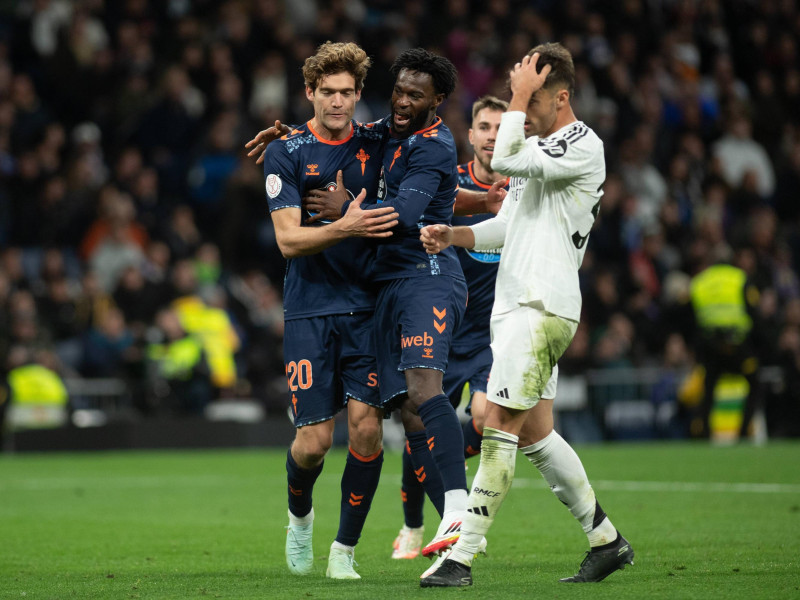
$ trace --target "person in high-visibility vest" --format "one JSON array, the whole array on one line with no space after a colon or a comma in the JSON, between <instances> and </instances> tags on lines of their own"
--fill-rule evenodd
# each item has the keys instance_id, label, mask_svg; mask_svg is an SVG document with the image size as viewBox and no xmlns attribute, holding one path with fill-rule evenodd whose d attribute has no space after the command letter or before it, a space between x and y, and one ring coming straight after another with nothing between
<instances>
[{"instance_id":1,"label":"person in high-visibility vest","mask_svg":"<svg viewBox=\"0 0 800 600\"><path fill-rule=\"evenodd\" d=\"M11 369L6 376L6 385L0 392L0 404L8 420L7 426L11 429L44 428L61 426L67 424L69 395L64 383L58 373L40 364L26 363Z\"/></svg>"},{"instance_id":2,"label":"person in high-visibility vest","mask_svg":"<svg viewBox=\"0 0 800 600\"><path fill-rule=\"evenodd\" d=\"M156 323L165 338L163 343L150 343L147 352L147 358L155 367L153 375L156 380L160 379L168 384L169 390L167 397L170 408L177 409L183 412L200 413L213 398L213 391L205 349L205 343L200 337L186 332L180 322L178 315L172 309L164 309L157 314Z\"/></svg>"},{"instance_id":3,"label":"person in high-visibility vest","mask_svg":"<svg viewBox=\"0 0 800 600\"><path fill-rule=\"evenodd\" d=\"M231 389L236 385L237 375L234 355L240 346L240 340L225 310L209 306L197 296L183 296L173 301L172 306L179 318L182 326L188 333L196 335L203 343L211 372L212 381L217 389Z\"/></svg>"},{"instance_id":4,"label":"person in high-visibility vest","mask_svg":"<svg viewBox=\"0 0 800 600\"><path fill-rule=\"evenodd\" d=\"M692 278L690 289L690 297L697 328L697 358L705 370L704 395L696 421L692 425L692 433L702 437L710 437L712 430L710 421L717 384L725 374L745 377L747 385L739 386L745 398L738 435L745 436L753 413L758 360L751 345L751 331L753 327L752 310L758 303L759 293L756 287L749 283L745 271L729 264L715 264L706 268Z\"/></svg>"}]
</instances>

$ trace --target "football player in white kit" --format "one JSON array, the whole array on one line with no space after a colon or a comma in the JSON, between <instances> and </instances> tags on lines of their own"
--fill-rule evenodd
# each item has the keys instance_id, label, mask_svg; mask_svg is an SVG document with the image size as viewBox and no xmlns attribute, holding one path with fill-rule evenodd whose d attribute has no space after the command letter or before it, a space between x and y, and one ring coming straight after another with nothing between
<instances>
[{"instance_id":1,"label":"football player in white kit","mask_svg":"<svg viewBox=\"0 0 800 600\"><path fill-rule=\"evenodd\" d=\"M450 587L472 585L471 563L481 539L486 534L513 481L517 446L539 470L557 497L565 504L586 532L590 547L578 573L562 582L597 582L633 561L634 551L601 509L578 455L553 428L553 408L558 372L557 363L577 330L581 307L578 271L584 256L589 233L599 210L606 170L602 141L590 128L576 118L570 104L574 86L574 66L569 51L560 44L550 43L535 47L510 72L512 98L498 133L491 168L511 177L508 196L496 218L468 227L427 226L421 230L421 240L430 254L452 245L478 249L503 247L497 279L491 325L493 362L487 392L488 399L480 466L474 479L457 541L434 539L422 553L443 552L436 564L422 575L421 587Z\"/></svg>"}]
</instances>

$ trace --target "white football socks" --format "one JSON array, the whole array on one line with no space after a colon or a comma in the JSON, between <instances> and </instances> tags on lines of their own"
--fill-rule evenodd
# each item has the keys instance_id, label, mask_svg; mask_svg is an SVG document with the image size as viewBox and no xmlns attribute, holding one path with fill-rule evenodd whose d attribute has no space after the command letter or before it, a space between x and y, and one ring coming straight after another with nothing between
<instances>
[{"instance_id":1,"label":"white football socks","mask_svg":"<svg viewBox=\"0 0 800 600\"><path fill-rule=\"evenodd\" d=\"M478 550L479 546L510 488L514 475L518 436L485 426L482 442L480 464L474 479L467 503L467 511L462 526L461 535L448 558L469 566Z\"/></svg>"},{"instance_id":2,"label":"white football socks","mask_svg":"<svg viewBox=\"0 0 800 600\"><path fill-rule=\"evenodd\" d=\"M580 459L572 448L554 429L550 434L538 442L520 449L530 461L541 473L558 499L566 506L581 525L588 538L591 547L607 544L616 540L617 531L607 516L595 527L595 516L596 498Z\"/></svg>"},{"instance_id":3,"label":"white football socks","mask_svg":"<svg viewBox=\"0 0 800 600\"><path fill-rule=\"evenodd\" d=\"M288 513L290 525L295 526L306 526L313 523L314 517L314 511L313 506L311 510L306 516L300 517L296 517L289 509Z\"/></svg>"}]
</instances>

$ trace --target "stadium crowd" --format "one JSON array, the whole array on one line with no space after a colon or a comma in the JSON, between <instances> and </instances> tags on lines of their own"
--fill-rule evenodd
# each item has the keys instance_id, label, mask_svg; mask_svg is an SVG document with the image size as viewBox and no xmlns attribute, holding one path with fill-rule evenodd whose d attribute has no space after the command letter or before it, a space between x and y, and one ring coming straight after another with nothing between
<instances>
[{"instance_id":1,"label":"stadium crowd","mask_svg":"<svg viewBox=\"0 0 800 600\"><path fill-rule=\"evenodd\" d=\"M689 280L705 266L724 259L744 269L759 291L753 333L760 364L780 367L782 384L768 397L767 414L772 434L800 434L800 179L800 10L792 0L741 1L631 0L615 3L569 0L408 1L216 0L27 0L0 4L0 375L33 361L65 376L118 377L143 386L153 371L183 383L169 400L148 384L136 393L141 411L198 411L212 396L252 396L281 407L284 403L281 288L284 266L267 211L261 170L245 154L243 143L276 119L299 124L311 116L299 68L323 41L357 41L374 60L355 118L367 122L388 112L391 61L405 48L422 46L446 56L459 68L459 86L440 113L458 139L460 163L472 158L467 135L472 101L486 93L508 98L507 74L514 61L539 42L560 40L576 58L575 113L604 139L608 173L602 204L581 271L584 305L580 329L560 365L564 374L624 366L692 367L694 334L689 305ZM170 344L187 336L196 341L196 353L170 355Z\"/></svg>"}]
</instances>

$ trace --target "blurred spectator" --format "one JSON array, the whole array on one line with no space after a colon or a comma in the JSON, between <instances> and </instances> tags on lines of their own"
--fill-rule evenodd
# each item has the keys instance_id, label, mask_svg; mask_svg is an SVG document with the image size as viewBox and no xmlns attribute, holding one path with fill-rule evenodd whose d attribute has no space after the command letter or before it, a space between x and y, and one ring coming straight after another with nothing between
<instances>
[{"instance_id":1,"label":"blurred spectator","mask_svg":"<svg viewBox=\"0 0 800 600\"><path fill-rule=\"evenodd\" d=\"M719 173L730 187L737 188L747 181L748 177L752 178L752 186L759 196L766 199L771 197L775 188L775 179L774 170L767 154L763 147L752 139L752 125L750 121L740 110L735 110L728 120L725 135L714 144L712 152Z\"/></svg>"},{"instance_id":2,"label":"blurred spectator","mask_svg":"<svg viewBox=\"0 0 800 600\"><path fill-rule=\"evenodd\" d=\"M193 262L187 260L180 260L173 267L172 279L175 297L170 306L178 316L182 328L187 332L196 336L202 341L204 350L207 356L213 384L222 395L231 395L238 379L234 355L240 348L240 339L234 328L228 315L222 307L225 303L225 293L218 289L210 296L208 305L199 295L198 282Z\"/></svg>"},{"instance_id":3,"label":"blurred spectator","mask_svg":"<svg viewBox=\"0 0 800 600\"><path fill-rule=\"evenodd\" d=\"M136 357L134 345L134 338L127 326L122 311L116 308L110 308L103 316L96 325L89 330L85 337L83 362L81 370L84 375L90 377L120 377L124 378L127 374L127 364L135 361Z\"/></svg>"},{"instance_id":4,"label":"blurred spectator","mask_svg":"<svg viewBox=\"0 0 800 600\"><path fill-rule=\"evenodd\" d=\"M182 327L177 314L170 309L162 309L156 317L156 335L160 341L151 343L147 350L147 357L152 366L150 378L157 410L163 412L201 414L204 408L213 398L213 391L202 340L186 332Z\"/></svg>"},{"instance_id":5,"label":"blurred spectator","mask_svg":"<svg viewBox=\"0 0 800 600\"><path fill-rule=\"evenodd\" d=\"M282 374L280 290L285 268L265 204L262 171L241 153L242 142L277 118L296 124L310 118L300 66L325 39L353 39L374 58L356 117L364 122L386 114L393 81L389 67L400 50L420 45L445 54L460 67L460 86L441 110L461 150L466 149L466 126L471 98L486 91L506 97L508 69L536 43L558 40L571 49L576 62L576 114L602 136L608 172L602 202L579 277L584 294L584 323L564 361L572 367L671 364L677 334L690 341L688 281L711 261L735 259L761 293L755 312L758 354L784 375L785 393L771 396L783 409L768 412L771 430L785 432L773 420L800 402L794 320L800 258L800 76L796 25L800 20L798 3L650 2L597 3L493 1L481 6L463 0L441 3L262 1L191 2L26 0L8 4L0 44L0 359L16 345L28 351L53 347L67 369L77 361L69 341L103 325L117 305L138 345L159 311L178 295L182 317L206 315L206 331L221 331L218 357L209 345L205 353L226 382L246 380L265 403L278 393L270 386ZM247 387L235 382L225 393Z\"/></svg>"},{"instance_id":6,"label":"blurred spectator","mask_svg":"<svg viewBox=\"0 0 800 600\"><path fill-rule=\"evenodd\" d=\"M193 255L202 242L202 237L194 219L194 214L191 208L185 205L180 205L174 209L163 233L164 239L169 248L173 260L185 259Z\"/></svg>"},{"instance_id":7,"label":"blurred spectator","mask_svg":"<svg viewBox=\"0 0 800 600\"><path fill-rule=\"evenodd\" d=\"M147 327L152 321L158 309L166 304L167 298L164 288L157 283L147 280L139 266L132 265L123 270L113 295L114 304L121 310L127 323L135 337L142 338Z\"/></svg>"},{"instance_id":8,"label":"blurred spectator","mask_svg":"<svg viewBox=\"0 0 800 600\"><path fill-rule=\"evenodd\" d=\"M714 407L716 386L724 374L745 376L748 389L746 396L740 436L745 437L758 395L758 386L755 376L759 361L753 352L751 332L753 325L752 315L758 300L758 291L748 280L746 272L729 264L718 263L710 265L693 278L691 284L691 298L698 328L696 335L696 345L698 361L705 369L703 400L692 424L692 433L697 436L709 438L712 434L710 416Z\"/></svg>"},{"instance_id":9,"label":"blurred spectator","mask_svg":"<svg viewBox=\"0 0 800 600\"><path fill-rule=\"evenodd\" d=\"M189 185L192 204L201 229L206 237L214 237L221 217L224 196L223 191L227 180L236 168L238 164L237 150L235 146L236 139L234 133L238 120L234 112L226 112L219 116L212 125L205 150L192 166L189 175Z\"/></svg>"},{"instance_id":10,"label":"blurred spectator","mask_svg":"<svg viewBox=\"0 0 800 600\"><path fill-rule=\"evenodd\" d=\"M68 422L69 394L57 370L57 361L50 355L43 351L32 353L22 347L13 347L1 373L7 369L6 377L0 377L0 442L5 430L60 427Z\"/></svg>"}]
</instances>

